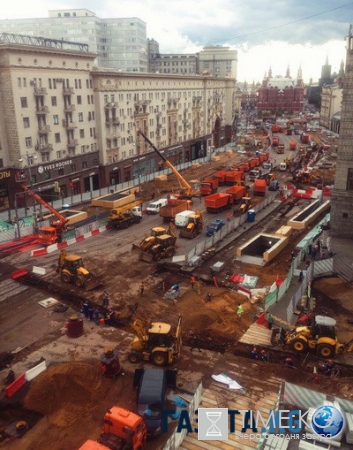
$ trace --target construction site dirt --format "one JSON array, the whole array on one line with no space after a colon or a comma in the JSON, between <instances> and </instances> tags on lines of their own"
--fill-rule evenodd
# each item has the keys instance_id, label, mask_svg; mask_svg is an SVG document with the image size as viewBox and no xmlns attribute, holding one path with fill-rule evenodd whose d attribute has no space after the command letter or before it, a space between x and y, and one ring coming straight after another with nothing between
<instances>
[{"instance_id":1,"label":"construction site dirt","mask_svg":"<svg viewBox=\"0 0 353 450\"><path fill-rule=\"evenodd\" d=\"M180 360L175 364L178 369L178 391L190 395L200 382L207 387L214 373L226 373L233 361L241 362L244 387L249 388L263 378L275 377L349 399L353 398L351 387L353 371L349 366L343 366L339 379L313 376L313 364L319 364L315 359L293 356L296 370L289 370L282 364L288 352L287 348L268 349L269 363L250 360L251 345L238 344L238 340L263 311L262 301L251 303L229 280L230 274L239 273L258 277L257 287L269 287L278 277L285 278L291 261L292 251L308 230L295 232L288 246L271 262L261 267L235 260L235 248L259 232L271 232L283 225L294 211L303 208L305 200L290 199L282 203L272 216L259 221L249 229L244 225L244 233L220 251L216 251L200 266L191 271L172 270L172 266L142 262L118 236L125 236L123 230L99 236L72 246L72 251L82 255L85 265L104 277L104 287L88 292L61 283L55 270L58 256L57 252L29 261L27 255L17 253L0 261L0 287L9 284L13 270L45 264L48 273L45 278L60 288L54 293L41 286L31 286L13 280L8 298L2 302L1 323L1 376L3 380L12 367L16 376L45 358L49 367L11 399L3 399L0 415L0 428L3 432L20 420L27 422L30 429L20 440L4 438L0 447L5 448L36 450L49 448L53 450L76 449L87 439L97 439L102 428L103 415L111 405L117 404L132 411L136 411L136 393L133 388L133 374L135 366L127 360L128 347L133 335L124 319L130 305L137 302L139 312L145 319L175 324L179 313L183 318L183 347ZM336 318L339 338L343 343L353 338L353 325L347 320L353 316L350 301L353 291L350 284L336 277L317 279L313 284L313 295L317 298L316 312ZM110 305L119 317L117 328L84 320L84 335L77 340L66 338L65 322L71 315L80 313L82 301L86 300L101 307L103 289L109 293ZM98 364L99 356L106 347L117 348L124 372L112 379L103 376ZM192 168L184 174L189 180L200 179L239 160L240 156L223 154L219 161ZM155 181L141 188L146 202L154 195L162 195L170 190L170 182ZM59 312L39 306L37 302L47 297L53 297L69 307L65 311ZM166 291L176 282L180 287L181 295L175 302L165 297ZM217 286L211 282L210 267L220 261L224 263L224 269L216 274ZM166 434L148 444L147 449L162 449ZM243 304L244 312L239 320L237 315L238 304ZM82 351L80 346L83 339L87 342L87 352ZM198 280L193 287L190 280L191 272ZM146 285L142 296L140 290L141 280Z\"/></svg>"}]
</instances>

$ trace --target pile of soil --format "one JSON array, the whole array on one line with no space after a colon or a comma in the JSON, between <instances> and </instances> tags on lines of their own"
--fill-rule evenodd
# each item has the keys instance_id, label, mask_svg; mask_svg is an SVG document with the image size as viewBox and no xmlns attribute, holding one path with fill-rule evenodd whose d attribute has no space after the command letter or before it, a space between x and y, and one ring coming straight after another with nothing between
<instances>
[{"instance_id":1,"label":"pile of soil","mask_svg":"<svg viewBox=\"0 0 353 450\"><path fill-rule=\"evenodd\" d=\"M53 450L64 450L78 448L89 438L96 439L102 430L103 418L106 411L114 404L122 403L128 408L133 409L135 402L131 395L132 375L127 373L115 379L110 379L103 376L101 370L96 361L91 363L70 363L53 365L31 382L30 388L23 401L23 409L44 415L32 430L10 446L14 450L33 450L49 448ZM17 419L22 419L22 413L19 408Z\"/></svg>"}]
</instances>

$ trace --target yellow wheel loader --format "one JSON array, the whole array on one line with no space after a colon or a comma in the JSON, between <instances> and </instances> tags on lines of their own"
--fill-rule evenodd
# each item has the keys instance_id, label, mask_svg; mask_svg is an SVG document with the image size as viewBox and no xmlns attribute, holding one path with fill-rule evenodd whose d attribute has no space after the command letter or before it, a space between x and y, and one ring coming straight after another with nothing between
<instances>
[{"instance_id":1,"label":"yellow wheel loader","mask_svg":"<svg viewBox=\"0 0 353 450\"><path fill-rule=\"evenodd\" d=\"M182 341L182 316L179 314L175 330L172 330L171 324L160 322L149 322L140 317L136 314L137 304L132 307L132 313L129 322L130 325L135 332L136 336L131 344L130 351L128 358L130 362L135 363L143 361L151 361L157 366L163 366L174 363L180 357Z\"/></svg>"}]
</instances>

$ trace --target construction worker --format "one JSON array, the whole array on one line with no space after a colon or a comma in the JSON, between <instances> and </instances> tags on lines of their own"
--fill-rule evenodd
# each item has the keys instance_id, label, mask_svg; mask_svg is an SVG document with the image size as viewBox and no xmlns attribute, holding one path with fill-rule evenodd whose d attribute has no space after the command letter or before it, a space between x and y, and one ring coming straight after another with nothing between
<instances>
[{"instance_id":1,"label":"construction worker","mask_svg":"<svg viewBox=\"0 0 353 450\"><path fill-rule=\"evenodd\" d=\"M237 313L239 319L241 319L242 314L244 313L244 309L242 305L240 304L238 304Z\"/></svg>"},{"instance_id":2,"label":"construction worker","mask_svg":"<svg viewBox=\"0 0 353 450\"><path fill-rule=\"evenodd\" d=\"M333 360L329 359L324 365L325 375L330 376L331 376L335 365L334 364Z\"/></svg>"},{"instance_id":3,"label":"construction worker","mask_svg":"<svg viewBox=\"0 0 353 450\"><path fill-rule=\"evenodd\" d=\"M261 353L261 360L264 362L268 362L268 356L266 352L267 351L263 349L260 353Z\"/></svg>"},{"instance_id":4,"label":"construction worker","mask_svg":"<svg viewBox=\"0 0 353 450\"><path fill-rule=\"evenodd\" d=\"M266 321L267 319L268 325L268 329L271 330L273 326L274 320L273 316L271 314L267 314Z\"/></svg>"},{"instance_id":5,"label":"construction worker","mask_svg":"<svg viewBox=\"0 0 353 450\"><path fill-rule=\"evenodd\" d=\"M103 295L103 307L108 307L109 305L109 295L106 290L105 292L104 290Z\"/></svg>"},{"instance_id":6,"label":"construction worker","mask_svg":"<svg viewBox=\"0 0 353 450\"><path fill-rule=\"evenodd\" d=\"M254 359L258 359L258 351L256 347L255 346L251 352L251 358Z\"/></svg>"},{"instance_id":7,"label":"construction worker","mask_svg":"<svg viewBox=\"0 0 353 450\"><path fill-rule=\"evenodd\" d=\"M195 285L196 282L196 278L193 276L191 276L190 283L193 290Z\"/></svg>"},{"instance_id":8,"label":"construction worker","mask_svg":"<svg viewBox=\"0 0 353 450\"><path fill-rule=\"evenodd\" d=\"M288 367L292 369L294 369L294 365L292 359L288 357L288 358L285 359L285 366Z\"/></svg>"},{"instance_id":9,"label":"construction worker","mask_svg":"<svg viewBox=\"0 0 353 450\"><path fill-rule=\"evenodd\" d=\"M145 284L142 280L140 287L140 296L143 296L145 287Z\"/></svg>"}]
</instances>

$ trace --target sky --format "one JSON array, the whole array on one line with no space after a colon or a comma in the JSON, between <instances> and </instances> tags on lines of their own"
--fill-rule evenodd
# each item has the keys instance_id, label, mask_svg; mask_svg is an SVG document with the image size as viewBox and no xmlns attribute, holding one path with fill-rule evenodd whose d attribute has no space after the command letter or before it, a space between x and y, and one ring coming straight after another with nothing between
<instances>
[{"instance_id":1,"label":"sky","mask_svg":"<svg viewBox=\"0 0 353 450\"><path fill-rule=\"evenodd\" d=\"M339 72L341 60L345 62L346 54L345 38L348 34L350 25L353 21L353 2L342 0L263 0L124 0L47 0L36 0L32 2L25 0L12 0L1 5L0 19L48 17L48 10L87 8L101 18L111 18L136 17L144 21L147 27L147 37L155 40L160 44L160 53L195 53L207 45L216 45L227 46L238 51L237 82L261 82L271 66L273 76L284 76L288 67L293 78L297 76L299 66L302 70L303 78L306 83L319 81L321 70L327 59L332 68L332 72Z\"/></svg>"}]
</instances>

